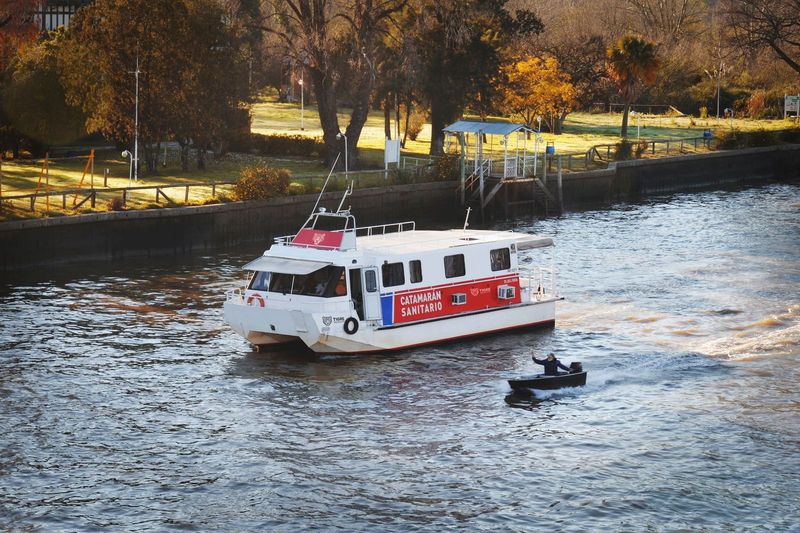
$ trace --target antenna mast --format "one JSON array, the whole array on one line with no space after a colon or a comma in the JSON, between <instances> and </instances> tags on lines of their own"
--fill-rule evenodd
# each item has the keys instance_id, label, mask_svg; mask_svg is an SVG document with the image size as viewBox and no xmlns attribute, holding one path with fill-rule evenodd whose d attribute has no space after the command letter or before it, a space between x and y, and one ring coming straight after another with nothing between
<instances>
[{"instance_id":1,"label":"antenna mast","mask_svg":"<svg viewBox=\"0 0 800 533\"><path fill-rule=\"evenodd\" d=\"M316 202L312 210L311 214L313 215L316 211L319 203L327 185L330 178L335 168L339 158L341 156L341 152L339 152L324 183Z\"/></svg>"}]
</instances>

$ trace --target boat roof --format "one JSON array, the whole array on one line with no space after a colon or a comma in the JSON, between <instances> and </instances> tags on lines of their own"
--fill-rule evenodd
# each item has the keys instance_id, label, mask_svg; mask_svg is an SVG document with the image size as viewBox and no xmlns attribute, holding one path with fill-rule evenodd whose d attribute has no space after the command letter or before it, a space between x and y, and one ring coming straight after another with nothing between
<instances>
[{"instance_id":1,"label":"boat roof","mask_svg":"<svg viewBox=\"0 0 800 533\"><path fill-rule=\"evenodd\" d=\"M357 247L358 251L379 252L385 255L399 255L481 244L490 243L500 243L507 245L514 241L520 250L552 246L553 242L552 238L536 235L520 233L509 231L475 230L465 230L456 229L447 231L425 230L406 231L379 235L361 236L357 237Z\"/></svg>"},{"instance_id":2,"label":"boat roof","mask_svg":"<svg viewBox=\"0 0 800 533\"><path fill-rule=\"evenodd\" d=\"M478 133L490 135L499 135L506 136L518 131L534 131L525 124L518 124L506 122L491 122L468 120L459 120L443 129L445 133Z\"/></svg>"}]
</instances>

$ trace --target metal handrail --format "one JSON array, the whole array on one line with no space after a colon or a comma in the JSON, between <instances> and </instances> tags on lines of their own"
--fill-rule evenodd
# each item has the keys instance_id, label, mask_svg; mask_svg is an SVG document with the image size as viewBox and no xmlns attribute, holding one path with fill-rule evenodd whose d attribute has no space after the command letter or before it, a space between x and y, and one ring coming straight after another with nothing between
<instances>
[{"instance_id":1,"label":"metal handrail","mask_svg":"<svg viewBox=\"0 0 800 533\"><path fill-rule=\"evenodd\" d=\"M415 231L415 221L400 222L378 225L360 227L344 229L330 230L336 233L344 233L355 232L356 236L362 236L383 235L389 233L399 233L407 231ZM321 246L313 246L306 244L297 244L292 242L296 235L287 235L283 236L273 238L274 244L282 245L304 247L314 247L318 248ZM392 228L397 228L393 231L388 231ZM335 247L329 247L332 249L339 249Z\"/></svg>"},{"instance_id":2,"label":"metal handrail","mask_svg":"<svg viewBox=\"0 0 800 533\"><path fill-rule=\"evenodd\" d=\"M361 232L366 231L366 236L379 235L390 233L400 233L406 231L415 231L415 221L407 221L403 222L394 223L354 228L357 236ZM397 227L396 231L390 232L386 230L393 227ZM376 232L375 229L381 229L381 232Z\"/></svg>"},{"instance_id":3,"label":"metal handrail","mask_svg":"<svg viewBox=\"0 0 800 533\"><path fill-rule=\"evenodd\" d=\"M555 278L555 269L547 267L535 266L520 266L518 270L520 275L520 286L522 290L528 291L532 298L536 293L537 299L541 299L546 296L549 300L552 297L557 297L556 283ZM534 280L538 283L536 289L531 285ZM527 286L523 286L523 277L527 282Z\"/></svg>"},{"instance_id":4,"label":"metal handrail","mask_svg":"<svg viewBox=\"0 0 800 533\"><path fill-rule=\"evenodd\" d=\"M244 302L244 290L241 288L234 288L226 291L226 301L238 301L242 303Z\"/></svg>"}]
</instances>

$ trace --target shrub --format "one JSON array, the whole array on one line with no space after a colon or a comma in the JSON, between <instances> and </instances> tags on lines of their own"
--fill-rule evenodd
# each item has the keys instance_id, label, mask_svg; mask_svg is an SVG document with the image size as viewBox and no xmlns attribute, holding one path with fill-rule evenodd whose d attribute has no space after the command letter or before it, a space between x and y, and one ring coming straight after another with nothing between
<instances>
[{"instance_id":1,"label":"shrub","mask_svg":"<svg viewBox=\"0 0 800 533\"><path fill-rule=\"evenodd\" d=\"M121 197L113 197L108 203L108 209L112 211L121 211L125 210L125 205Z\"/></svg>"},{"instance_id":2,"label":"shrub","mask_svg":"<svg viewBox=\"0 0 800 533\"><path fill-rule=\"evenodd\" d=\"M765 117L766 105L767 95L765 90L757 90L752 93L747 101L746 108L747 116L754 119L760 119Z\"/></svg>"},{"instance_id":3,"label":"shrub","mask_svg":"<svg viewBox=\"0 0 800 533\"><path fill-rule=\"evenodd\" d=\"M425 124L426 120L426 115L421 111L417 109L414 109L411 114L409 118L407 133L409 137L412 141L416 141L421 131Z\"/></svg>"},{"instance_id":4,"label":"shrub","mask_svg":"<svg viewBox=\"0 0 800 533\"><path fill-rule=\"evenodd\" d=\"M647 149L648 144L645 140L637 141L628 141L624 140L617 143L616 146L613 159L616 161L620 161L634 159L640 159Z\"/></svg>"},{"instance_id":5,"label":"shrub","mask_svg":"<svg viewBox=\"0 0 800 533\"><path fill-rule=\"evenodd\" d=\"M249 166L242 169L239 179L233 189L233 197L237 200L241 201L246 200L258 200L267 199L276 196L285 194L289 188L290 178L290 172L285 169L272 168L262 163L255 166Z\"/></svg>"},{"instance_id":6,"label":"shrub","mask_svg":"<svg viewBox=\"0 0 800 533\"><path fill-rule=\"evenodd\" d=\"M763 129L759 129L748 133L745 140L748 147L757 147L774 145L779 143L778 136L774 133Z\"/></svg>"},{"instance_id":7,"label":"shrub","mask_svg":"<svg viewBox=\"0 0 800 533\"><path fill-rule=\"evenodd\" d=\"M304 184L297 182L293 182L289 184L287 192L288 194L293 196L296 195L302 195L306 193L306 187Z\"/></svg>"},{"instance_id":8,"label":"shrub","mask_svg":"<svg viewBox=\"0 0 800 533\"><path fill-rule=\"evenodd\" d=\"M717 140L717 149L734 149L740 147L742 144L742 133L738 130L718 130L714 132L714 136Z\"/></svg>"},{"instance_id":9,"label":"shrub","mask_svg":"<svg viewBox=\"0 0 800 533\"><path fill-rule=\"evenodd\" d=\"M447 154L434 160L428 172L429 181L452 181L460 178L460 156L456 154Z\"/></svg>"},{"instance_id":10,"label":"shrub","mask_svg":"<svg viewBox=\"0 0 800 533\"><path fill-rule=\"evenodd\" d=\"M708 108L707 106L703 106L699 108L699 115L700 119L707 119L708 117Z\"/></svg>"}]
</instances>

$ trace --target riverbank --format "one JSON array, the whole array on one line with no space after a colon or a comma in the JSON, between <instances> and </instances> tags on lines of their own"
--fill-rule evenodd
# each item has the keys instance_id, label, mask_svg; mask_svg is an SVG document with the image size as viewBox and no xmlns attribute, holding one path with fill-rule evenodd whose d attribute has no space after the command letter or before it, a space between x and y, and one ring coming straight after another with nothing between
<instances>
[{"instance_id":1,"label":"riverbank","mask_svg":"<svg viewBox=\"0 0 800 533\"><path fill-rule=\"evenodd\" d=\"M24 220L0 223L0 268L4 271L23 269L37 265L86 260L114 261L133 256L150 256L156 254L187 254L252 242L269 243L272 237L295 232L311 211L317 199L315 194L258 201L164 209L97 213L68 217ZM635 200L643 196L776 179L789 180L800 178L800 144L654 159L617 162L606 170L566 174L561 178L564 209L577 209L616 201ZM464 211L455 199L456 182L441 182L355 190L345 205L352 205L360 226L408 220L424 224L446 223L453 226L461 226ZM513 185L512 198L533 197L534 191L530 183ZM342 193L329 193L324 196L320 205L333 208L338 205ZM520 209L511 216L533 213L529 204L525 210ZM496 216L503 212L504 206L498 201L493 211ZM555 176L550 175L548 186L554 185Z\"/></svg>"},{"instance_id":2,"label":"riverbank","mask_svg":"<svg viewBox=\"0 0 800 533\"><path fill-rule=\"evenodd\" d=\"M15 270L37 265L84 260L118 260L132 256L150 256L156 254L185 254L261 241L266 247L274 236L294 233L308 216L317 201L317 194L275 198L267 200L175 208L96 213L67 217L24 220L0 223L0 270ZM453 182L442 182L355 190L344 207L353 206L359 225L383 224L389 221L414 220L427 223L451 221L462 211L455 201ZM319 205L334 210L340 201L342 192L332 192L324 195Z\"/></svg>"},{"instance_id":3,"label":"riverbank","mask_svg":"<svg viewBox=\"0 0 800 533\"><path fill-rule=\"evenodd\" d=\"M652 195L707 189L715 187L765 182L771 180L791 180L800 178L800 145L785 145L713 152L669 157L613 162L605 169L583 172L564 173L561 182L562 203L565 210L578 209L620 201L633 201ZM508 201L523 205L507 207L501 202L496 202L490 209L492 216L517 216L521 213L531 213L530 200L537 197L537 212L553 214L558 212L558 201L546 201L536 187L529 182L512 185L508 193ZM554 197L558 198L558 183L554 165L544 182Z\"/></svg>"}]
</instances>

